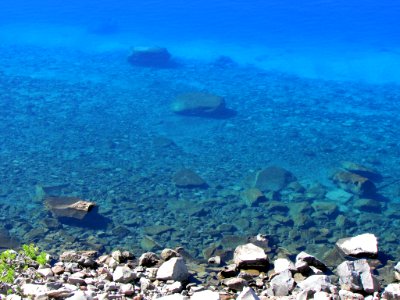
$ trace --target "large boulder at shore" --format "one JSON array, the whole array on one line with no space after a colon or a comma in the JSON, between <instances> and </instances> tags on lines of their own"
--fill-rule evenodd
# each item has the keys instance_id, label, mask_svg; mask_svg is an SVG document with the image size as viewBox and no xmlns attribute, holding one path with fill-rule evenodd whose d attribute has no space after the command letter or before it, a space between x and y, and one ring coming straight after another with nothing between
<instances>
[{"instance_id":1,"label":"large boulder at shore","mask_svg":"<svg viewBox=\"0 0 400 300\"><path fill-rule=\"evenodd\" d=\"M70 218L80 220L84 219L87 214L94 208L96 204L94 202L86 201L76 197L61 197L51 196L45 198L45 203L54 216L58 218Z\"/></svg>"},{"instance_id":2,"label":"large boulder at shore","mask_svg":"<svg viewBox=\"0 0 400 300\"><path fill-rule=\"evenodd\" d=\"M350 256L354 256L356 257L361 256L376 257L378 254L378 242L376 237L374 234L366 233L353 237L345 238L341 239L336 242L336 246L345 254Z\"/></svg>"},{"instance_id":3,"label":"large boulder at shore","mask_svg":"<svg viewBox=\"0 0 400 300\"><path fill-rule=\"evenodd\" d=\"M180 281L184 281L188 279L189 275L189 273L186 265L182 257L173 257L167 261L162 264L158 270L156 275L157 279L166 281L169 280Z\"/></svg>"},{"instance_id":4,"label":"large boulder at shore","mask_svg":"<svg viewBox=\"0 0 400 300\"><path fill-rule=\"evenodd\" d=\"M171 66L171 56L167 49L162 47L158 47L152 46L154 47L134 47L131 54L128 58L128 61L133 65L145 67L161 68L165 68Z\"/></svg>"},{"instance_id":5,"label":"large boulder at shore","mask_svg":"<svg viewBox=\"0 0 400 300\"><path fill-rule=\"evenodd\" d=\"M245 184L251 187L255 187L263 192L274 191L279 191L283 189L290 183L296 181L296 177L292 173L285 169L277 166L271 166L266 168L259 171L253 173L245 180Z\"/></svg>"},{"instance_id":6,"label":"large boulder at shore","mask_svg":"<svg viewBox=\"0 0 400 300\"><path fill-rule=\"evenodd\" d=\"M177 171L173 176L173 183L174 183L176 187L183 188L203 188L207 186L206 182L197 174L193 171L189 169L184 168Z\"/></svg>"},{"instance_id":7,"label":"large boulder at shore","mask_svg":"<svg viewBox=\"0 0 400 300\"><path fill-rule=\"evenodd\" d=\"M234 262L236 266L240 269L259 269L264 270L268 267L269 263L268 256L262 248L250 243L238 246L234 252Z\"/></svg>"},{"instance_id":8,"label":"large boulder at shore","mask_svg":"<svg viewBox=\"0 0 400 300\"><path fill-rule=\"evenodd\" d=\"M214 94L201 92L191 92L178 95L174 100L171 107L173 112L179 114L185 115L200 116L209 116L213 117L222 114L226 111L225 102L224 98L220 96Z\"/></svg>"}]
</instances>

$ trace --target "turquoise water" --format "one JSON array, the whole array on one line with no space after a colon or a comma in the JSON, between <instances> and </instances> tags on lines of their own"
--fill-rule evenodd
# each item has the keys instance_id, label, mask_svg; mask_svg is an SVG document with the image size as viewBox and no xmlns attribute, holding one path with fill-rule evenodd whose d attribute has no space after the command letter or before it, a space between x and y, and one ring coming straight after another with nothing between
<instances>
[{"instance_id":1,"label":"turquoise water","mask_svg":"<svg viewBox=\"0 0 400 300\"><path fill-rule=\"evenodd\" d=\"M144 4L125 1L85 1L69 3L19 0L0 3L0 205L2 209L0 239L4 245L33 242L52 252L74 248L95 248L104 251L119 248L130 249L137 253L167 247L183 246L193 257L204 257L204 251L227 250L259 233L267 234L274 252L283 248L293 254L304 249L322 257L328 255L337 239L365 232L375 233L379 238L382 253L397 261L400 179L398 135L400 84L399 20L400 6L394 1L352 1L267 1L186 1L148 1ZM177 96L189 92L205 92L222 96L232 113L223 117L182 115L174 113L171 107ZM46 205L47 196L74 197L95 202L98 209L83 221L59 218ZM376 188L376 193L358 193L353 186L336 183L332 176L340 170L348 170L344 161L356 163L375 172L370 178ZM127 61L133 46L165 46L171 54L174 64L161 68L132 65ZM296 182L284 183L274 193L251 182L251 175L270 166L277 166L291 172ZM191 169L207 183L201 187L180 187L173 178L183 168ZM245 196L254 185L265 195L252 204Z\"/></svg>"}]
</instances>

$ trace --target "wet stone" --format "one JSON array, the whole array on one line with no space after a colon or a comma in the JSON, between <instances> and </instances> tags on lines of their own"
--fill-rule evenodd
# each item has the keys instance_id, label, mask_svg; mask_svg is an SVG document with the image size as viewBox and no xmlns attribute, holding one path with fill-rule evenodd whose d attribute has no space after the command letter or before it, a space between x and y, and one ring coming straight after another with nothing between
<instances>
[{"instance_id":1,"label":"wet stone","mask_svg":"<svg viewBox=\"0 0 400 300\"><path fill-rule=\"evenodd\" d=\"M158 47L134 47L131 54L128 58L128 61L133 65L144 67L163 68L167 67L171 65L171 56L166 48Z\"/></svg>"},{"instance_id":2,"label":"wet stone","mask_svg":"<svg viewBox=\"0 0 400 300\"><path fill-rule=\"evenodd\" d=\"M271 166L259 171L252 174L245 181L252 187L257 188L263 192L274 191L279 191L286 187L290 183L296 181L296 177L290 172L280 167L275 166Z\"/></svg>"},{"instance_id":3,"label":"wet stone","mask_svg":"<svg viewBox=\"0 0 400 300\"><path fill-rule=\"evenodd\" d=\"M46 205L56 218L71 218L79 220L83 220L88 213L95 207L95 203L83 200L79 198L73 197L45 197L45 203Z\"/></svg>"},{"instance_id":4,"label":"wet stone","mask_svg":"<svg viewBox=\"0 0 400 300\"><path fill-rule=\"evenodd\" d=\"M200 116L209 116L218 115L218 113L222 113L226 108L224 98L220 96L208 93L198 92L191 92L178 95L174 100L172 104L172 111L178 114Z\"/></svg>"},{"instance_id":5,"label":"wet stone","mask_svg":"<svg viewBox=\"0 0 400 300\"><path fill-rule=\"evenodd\" d=\"M178 171L173 175L173 181L176 187L183 188L203 188L207 186L206 182L197 174L193 171L189 169L182 169Z\"/></svg>"},{"instance_id":6,"label":"wet stone","mask_svg":"<svg viewBox=\"0 0 400 300\"><path fill-rule=\"evenodd\" d=\"M338 171L333 177L333 181L341 188L354 194L366 197L370 196L373 197L376 193L376 188L374 183L367 178L353 173L342 171Z\"/></svg>"}]
</instances>

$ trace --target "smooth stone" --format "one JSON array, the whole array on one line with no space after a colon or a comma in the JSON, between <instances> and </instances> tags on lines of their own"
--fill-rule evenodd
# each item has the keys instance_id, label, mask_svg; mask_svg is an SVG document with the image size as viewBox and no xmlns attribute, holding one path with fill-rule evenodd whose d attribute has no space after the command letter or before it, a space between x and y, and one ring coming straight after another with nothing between
<instances>
[{"instance_id":1,"label":"smooth stone","mask_svg":"<svg viewBox=\"0 0 400 300\"><path fill-rule=\"evenodd\" d=\"M227 286L230 289L236 291L242 291L243 287L247 286L247 283L245 279L239 277L237 278L233 278L225 279L223 282L223 284Z\"/></svg>"},{"instance_id":2,"label":"smooth stone","mask_svg":"<svg viewBox=\"0 0 400 300\"><path fill-rule=\"evenodd\" d=\"M267 200L264 194L257 188L248 188L241 193L241 198L246 205L250 207L255 206L257 206L259 203Z\"/></svg>"},{"instance_id":3,"label":"smooth stone","mask_svg":"<svg viewBox=\"0 0 400 300\"><path fill-rule=\"evenodd\" d=\"M359 235L358 236L340 239L336 242L337 247L341 250L347 255L353 256L368 255L366 256L376 257L378 253L378 242L376 237L374 234L367 233Z\"/></svg>"},{"instance_id":4,"label":"smooth stone","mask_svg":"<svg viewBox=\"0 0 400 300\"><path fill-rule=\"evenodd\" d=\"M273 264L274 264L274 269L275 273L280 273L287 270L294 271L296 270L294 263L288 259L284 258L279 258L275 260Z\"/></svg>"},{"instance_id":5,"label":"smooth stone","mask_svg":"<svg viewBox=\"0 0 400 300\"><path fill-rule=\"evenodd\" d=\"M225 102L224 98L220 96L208 93L198 92L191 92L178 95L174 100L171 107L173 112L178 114L198 116L212 116L222 112L226 109Z\"/></svg>"},{"instance_id":6,"label":"smooth stone","mask_svg":"<svg viewBox=\"0 0 400 300\"><path fill-rule=\"evenodd\" d=\"M163 263L158 270L157 273L156 277L157 279L167 281L165 280L183 281L187 280L189 276L189 273L186 265L182 257L174 257L169 260Z\"/></svg>"},{"instance_id":7,"label":"smooth stone","mask_svg":"<svg viewBox=\"0 0 400 300\"><path fill-rule=\"evenodd\" d=\"M376 187L374 183L367 178L361 176L356 174L344 171L340 171L333 175L333 181L341 188L349 192L356 194L356 195L368 197L369 196L374 196L376 193Z\"/></svg>"},{"instance_id":8,"label":"smooth stone","mask_svg":"<svg viewBox=\"0 0 400 300\"><path fill-rule=\"evenodd\" d=\"M206 187L206 182L197 174L193 171L189 169L181 169L176 172L173 176L173 181L176 187L183 188L199 188Z\"/></svg>"},{"instance_id":9,"label":"smooth stone","mask_svg":"<svg viewBox=\"0 0 400 300\"><path fill-rule=\"evenodd\" d=\"M166 48L153 46L147 47L139 47L137 46L132 49L132 53L128 58L128 62L132 64L137 66L146 67L163 68L171 66L171 56Z\"/></svg>"},{"instance_id":10,"label":"smooth stone","mask_svg":"<svg viewBox=\"0 0 400 300\"><path fill-rule=\"evenodd\" d=\"M306 278L304 281L298 282L298 287L303 290L314 291L312 292L317 292L321 291L330 292L332 285L328 276L326 275L313 275L311 276Z\"/></svg>"},{"instance_id":11,"label":"smooth stone","mask_svg":"<svg viewBox=\"0 0 400 300\"><path fill-rule=\"evenodd\" d=\"M360 294L351 292L346 290L340 290L339 293L340 300L364 300L364 296Z\"/></svg>"},{"instance_id":12,"label":"smooth stone","mask_svg":"<svg viewBox=\"0 0 400 300\"><path fill-rule=\"evenodd\" d=\"M286 187L290 182L296 181L296 177L292 173L288 171L283 168L275 166L271 166L264 169L254 173L248 178L248 180L251 186L257 188L263 192L274 191L279 191Z\"/></svg>"},{"instance_id":13,"label":"smooth stone","mask_svg":"<svg viewBox=\"0 0 400 300\"><path fill-rule=\"evenodd\" d=\"M293 290L295 283L291 271L287 269L287 270L280 272L279 274L272 278L270 282L270 286L273 294L273 296L287 296Z\"/></svg>"},{"instance_id":14,"label":"smooth stone","mask_svg":"<svg viewBox=\"0 0 400 300\"><path fill-rule=\"evenodd\" d=\"M336 203L345 204L353 198L353 194L349 193L342 189L337 189L330 191L325 194L325 197L331 201L335 202Z\"/></svg>"},{"instance_id":15,"label":"smooth stone","mask_svg":"<svg viewBox=\"0 0 400 300\"><path fill-rule=\"evenodd\" d=\"M160 260L156 254L152 252L146 252L141 255L139 259L139 266L150 267L152 267L156 265L159 261Z\"/></svg>"}]
</instances>

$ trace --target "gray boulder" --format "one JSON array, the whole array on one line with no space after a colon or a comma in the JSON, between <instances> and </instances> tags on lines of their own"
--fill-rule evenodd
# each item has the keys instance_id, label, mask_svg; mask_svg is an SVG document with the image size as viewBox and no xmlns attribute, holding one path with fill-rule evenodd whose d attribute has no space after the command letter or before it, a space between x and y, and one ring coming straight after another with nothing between
<instances>
[{"instance_id":1,"label":"gray boulder","mask_svg":"<svg viewBox=\"0 0 400 300\"><path fill-rule=\"evenodd\" d=\"M298 287L302 290L304 291L321 292L319 291L331 292L331 290L336 288L335 286L331 284L329 277L326 275L313 275L298 283Z\"/></svg>"},{"instance_id":2,"label":"gray boulder","mask_svg":"<svg viewBox=\"0 0 400 300\"><path fill-rule=\"evenodd\" d=\"M391 283L385 288L382 294L382 299L391 300L399 300L400 298L400 283Z\"/></svg>"},{"instance_id":3,"label":"gray boulder","mask_svg":"<svg viewBox=\"0 0 400 300\"><path fill-rule=\"evenodd\" d=\"M270 287L269 292L271 292L271 296L287 296L293 290L295 283L290 270L285 270L280 273L271 279L270 283Z\"/></svg>"},{"instance_id":4,"label":"gray boulder","mask_svg":"<svg viewBox=\"0 0 400 300\"><path fill-rule=\"evenodd\" d=\"M339 293L340 300L364 300L364 296L360 294L351 292L346 290L340 290Z\"/></svg>"},{"instance_id":5,"label":"gray boulder","mask_svg":"<svg viewBox=\"0 0 400 300\"><path fill-rule=\"evenodd\" d=\"M274 261L274 272L276 273L280 273L287 270L294 271L292 272L296 271L296 269L294 263L288 259L284 258L279 258Z\"/></svg>"},{"instance_id":6,"label":"gray boulder","mask_svg":"<svg viewBox=\"0 0 400 300\"><path fill-rule=\"evenodd\" d=\"M258 297L253 289L249 287L245 287L241 293L240 293L236 299L237 300L260 300L260 298Z\"/></svg>"},{"instance_id":7,"label":"gray boulder","mask_svg":"<svg viewBox=\"0 0 400 300\"><path fill-rule=\"evenodd\" d=\"M296 177L290 172L283 168L275 166L271 166L264 169L254 173L247 178L247 183L252 187L257 188L263 192L274 191L279 191L286 187L290 183L296 180Z\"/></svg>"},{"instance_id":8,"label":"gray boulder","mask_svg":"<svg viewBox=\"0 0 400 300\"><path fill-rule=\"evenodd\" d=\"M137 275L133 270L126 266L117 266L113 274L113 281L121 283L128 283L132 281L137 278Z\"/></svg>"},{"instance_id":9,"label":"gray boulder","mask_svg":"<svg viewBox=\"0 0 400 300\"><path fill-rule=\"evenodd\" d=\"M339 277L339 282L343 290L348 290L354 292L358 292L360 291L371 294L379 290L379 283L376 277L372 275L370 266L368 264L367 260L363 259L353 261L346 261L341 264L337 267L337 273Z\"/></svg>"},{"instance_id":10,"label":"gray boulder","mask_svg":"<svg viewBox=\"0 0 400 300\"><path fill-rule=\"evenodd\" d=\"M296 261L295 266L298 270L299 272L303 273L304 271L309 272L313 270L310 270L310 267L314 267L320 270L326 270L326 265L315 257L303 251L296 256Z\"/></svg>"}]
</instances>

